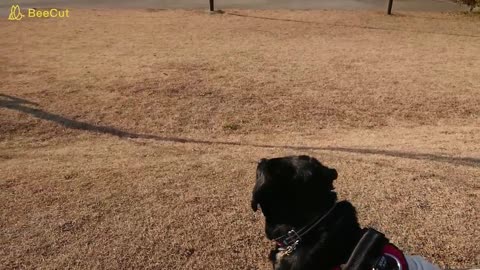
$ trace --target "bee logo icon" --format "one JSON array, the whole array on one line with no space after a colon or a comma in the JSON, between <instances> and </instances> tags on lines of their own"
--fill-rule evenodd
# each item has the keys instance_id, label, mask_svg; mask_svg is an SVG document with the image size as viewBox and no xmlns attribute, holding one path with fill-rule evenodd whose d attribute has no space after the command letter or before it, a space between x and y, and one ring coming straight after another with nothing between
<instances>
[{"instance_id":1,"label":"bee logo icon","mask_svg":"<svg viewBox=\"0 0 480 270\"><path fill-rule=\"evenodd\" d=\"M22 20L22 19L25 15L22 14L19 5L12 5L10 10L10 14L9 15L8 20L13 21L17 21Z\"/></svg>"}]
</instances>

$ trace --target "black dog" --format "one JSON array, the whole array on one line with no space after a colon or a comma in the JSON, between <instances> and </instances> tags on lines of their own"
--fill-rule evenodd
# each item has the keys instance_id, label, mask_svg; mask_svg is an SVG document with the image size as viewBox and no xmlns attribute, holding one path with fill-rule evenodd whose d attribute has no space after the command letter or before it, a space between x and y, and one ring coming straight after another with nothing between
<instances>
[{"instance_id":1,"label":"black dog","mask_svg":"<svg viewBox=\"0 0 480 270\"><path fill-rule=\"evenodd\" d=\"M338 202L334 191L333 182L337 177L337 171L321 164L317 159L307 156L291 156L279 158L262 159L257 167L256 183L254 187L251 208L256 212L259 204L265 217L265 231L268 239L275 241L275 247L269 255L274 269L279 270L327 270L340 269L340 266L352 261L352 252L362 253L360 242L364 243L369 241L363 241L366 230L361 228L357 220L355 208L347 201ZM394 246L390 244L385 246L390 254L385 253L384 260L377 260L368 266L380 266L376 269L391 269L414 270L403 254ZM415 269L438 269L424 260L420 260L412 265L419 263L423 266Z\"/></svg>"}]
</instances>

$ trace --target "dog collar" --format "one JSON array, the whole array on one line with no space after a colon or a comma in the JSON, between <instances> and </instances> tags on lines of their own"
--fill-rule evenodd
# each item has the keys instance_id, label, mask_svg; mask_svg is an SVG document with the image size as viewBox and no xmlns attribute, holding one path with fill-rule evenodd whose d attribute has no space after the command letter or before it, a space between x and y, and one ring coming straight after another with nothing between
<instances>
[{"instance_id":1,"label":"dog collar","mask_svg":"<svg viewBox=\"0 0 480 270\"><path fill-rule=\"evenodd\" d=\"M277 238L273 240L276 245L281 253L281 257L287 256L291 254L291 253L295 251L303 236L304 236L314 228L320 224L334 209L337 205L338 202L335 202L333 206L324 214L309 224L309 225L305 226L297 231L294 229L290 230L287 234Z\"/></svg>"}]
</instances>

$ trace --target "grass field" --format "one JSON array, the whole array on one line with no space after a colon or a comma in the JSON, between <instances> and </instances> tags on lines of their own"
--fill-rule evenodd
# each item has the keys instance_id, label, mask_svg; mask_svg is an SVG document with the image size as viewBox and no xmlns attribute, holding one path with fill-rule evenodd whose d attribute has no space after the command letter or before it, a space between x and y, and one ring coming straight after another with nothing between
<instances>
[{"instance_id":1,"label":"grass field","mask_svg":"<svg viewBox=\"0 0 480 270\"><path fill-rule=\"evenodd\" d=\"M274 11L228 10L225 14L210 15L202 11L133 10L75 10L69 19L25 20L18 22L0 21L0 268L75 269L269 269L267 258L270 243L264 238L262 216L250 212L249 203L258 158L291 154L311 154L340 172L336 187L341 198L350 200L357 206L361 225L377 227L407 252L422 255L443 267L462 268L480 265L480 227L480 17L461 14L403 13L390 17L374 12L326 11Z\"/></svg>"}]
</instances>

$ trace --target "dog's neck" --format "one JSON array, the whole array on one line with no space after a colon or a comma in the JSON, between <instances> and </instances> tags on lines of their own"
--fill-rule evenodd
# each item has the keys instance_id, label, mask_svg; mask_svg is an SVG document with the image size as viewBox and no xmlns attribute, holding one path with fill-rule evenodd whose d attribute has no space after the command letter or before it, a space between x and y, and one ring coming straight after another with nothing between
<instances>
[{"instance_id":1,"label":"dog's neck","mask_svg":"<svg viewBox=\"0 0 480 270\"><path fill-rule=\"evenodd\" d=\"M271 258L274 263L275 270L288 270L300 269L305 270L314 269L316 270L321 269L330 270L337 266L346 263L355 246L361 237L362 231L357 221L355 208L347 201L338 202L334 210L327 216L323 222L302 239L295 252L285 257L278 257L278 248L272 251Z\"/></svg>"}]
</instances>

